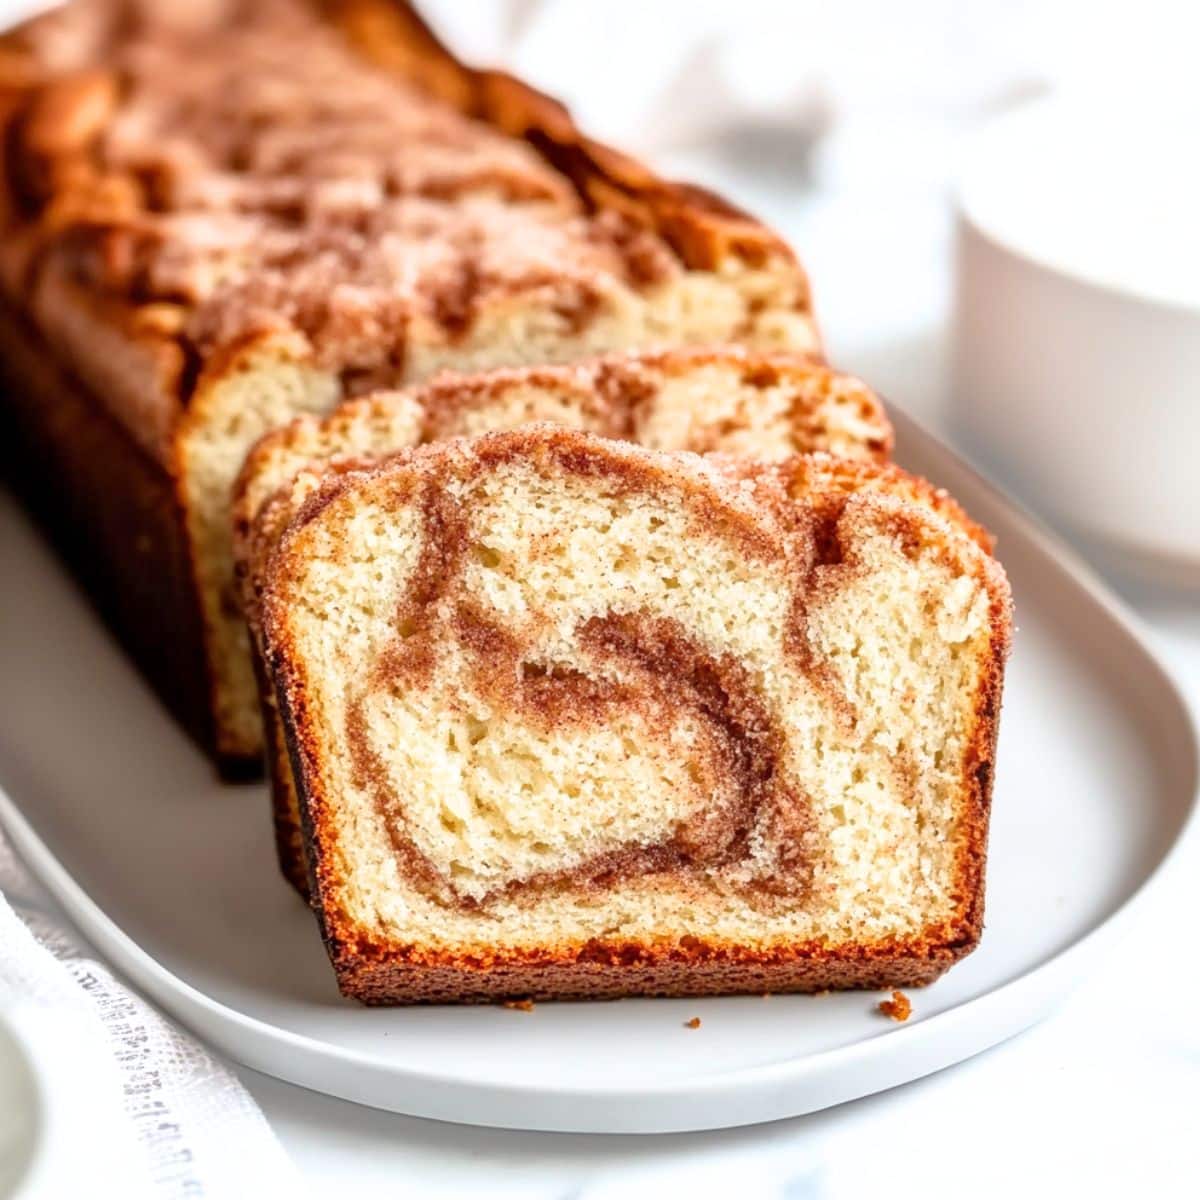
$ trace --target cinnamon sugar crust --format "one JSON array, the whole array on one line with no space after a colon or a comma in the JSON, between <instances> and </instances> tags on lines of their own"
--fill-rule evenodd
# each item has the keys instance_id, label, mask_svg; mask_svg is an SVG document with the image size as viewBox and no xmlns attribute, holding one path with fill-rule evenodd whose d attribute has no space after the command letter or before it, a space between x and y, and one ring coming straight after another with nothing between
<instances>
[{"instance_id":1,"label":"cinnamon sugar crust","mask_svg":"<svg viewBox=\"0 0 1200 1200\"><path fill-rule=\"evenodd\" d=\"M294 491L281 539L266 551L263 627L268 662L296 770L313 896L343 989L369 1002L912 985L928 981L976 943L981 922L983 858L999 691L1010 628L1008 593L996 564L964 533L900 488L792 497L793 519L785 524L759 494L694 456L654 453L551 426L424 447L370 466L342 466ZM850 614L881 595L891 607L884 626L870 630ZM586 578L576 560L612 559ZM576 513L570 532L558 532L565 503ZM854 635L872 638L870 660L854 647ZM589 791L592 770L601 770L605 791ZM705 582L692 583L684 563L696 562ZM894 684L909 716L891 711Z\"/></svg>"},{"instance_id":2,"label":"cinnamon sugar crust","mask_svg":"<svg viewBox=\"0 0 1200 1200\"><path fill-rule=\"evenodd\" d=\"M198 6L81 0L8 36L14 65L9 166L12 217L37 229L39 248L85 287L135 305L171 303L185 310L179 336L202 355L281 328L307 335L318 363L339 371L402 370L406 344L425 323L450 342L466 333L479 313L507 297L545 293L549 306L579 333L625 289L640 291L679 277L691 268L717 269L718 256L696 261L695 238L671 238L689 203L680 190L675 222L656 220L657 208L599 203L536 137L539 112L563 138L573 128L561 110L529 90L519 93L531 119L521 131L507 131L513 100L456 107L429 87L428 66L489 93L519 88L459 66L399 4L319 6L296 0ZM692 201L716 230L722 217L739 230L729 254L791 262L787 250L764 233L751 255L753 222L697 191ZM383 43L386 37L422 40L424 62L397 70ZM363 55L353 44L363 21L391 21ZM795 308L807 305L802 276L796 275ZM643 185L672 191L640 168Z\"/></svg>"}]
</instances>

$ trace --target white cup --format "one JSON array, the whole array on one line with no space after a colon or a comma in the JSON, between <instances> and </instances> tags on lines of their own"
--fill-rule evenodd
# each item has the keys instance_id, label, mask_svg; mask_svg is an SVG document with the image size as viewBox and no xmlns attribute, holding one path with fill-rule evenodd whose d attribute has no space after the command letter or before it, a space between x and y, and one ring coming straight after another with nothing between
<instances>
[{"instance_id":1,"label":"white cup","mask_svg":"<svg viewBox=\"0 0 1200 1200\"><path fill-rule=\"evenodd\" d=\"M1150 112L1080 99L1048 98L999 117L977 135L967 157L958 193L958 252L951 418L955 432L969 451L1033 504L1124 567L1191 585L1200 584L1200 112L1178 105Z\"/></svg>"}]
</instances>

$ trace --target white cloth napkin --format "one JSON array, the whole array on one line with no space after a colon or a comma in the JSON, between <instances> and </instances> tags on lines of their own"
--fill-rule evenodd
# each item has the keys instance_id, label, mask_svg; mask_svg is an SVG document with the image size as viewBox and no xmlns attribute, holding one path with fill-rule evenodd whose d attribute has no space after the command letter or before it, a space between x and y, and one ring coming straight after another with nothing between
<instances>
[{"instance_id":1,"label":"white cloth napkin","mask_svg":"<svg viewBox=\"0 0 1200 1200\"><path fill-rule=\"evenodd\" d=\"M36 1120L29 1121L28 1102L0 1106L0 1152L10 1140L4 1127L37 1127L33 1168L16 1194L22 1200L118 1195L135 1200L247 1200L300 1194L301 1180L252 1098L224 1064L125 985L83 943L46 892L21 863L0 830L0 1019L32 1065L37 1084Z\"/></svg>"}]
</instances>

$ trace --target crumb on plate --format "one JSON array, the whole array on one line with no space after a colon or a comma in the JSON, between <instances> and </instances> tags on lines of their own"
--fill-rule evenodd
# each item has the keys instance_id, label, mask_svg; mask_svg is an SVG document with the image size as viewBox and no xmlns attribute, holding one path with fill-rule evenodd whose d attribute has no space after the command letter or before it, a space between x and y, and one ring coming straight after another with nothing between
<instances>
[{"instance_id":1,"label":"crumb on plate","mask_svg":"<svg viewBox=\"0 0 1200 1200\"><path fill-rule=\"evenodd\" d=\"M502 1001L502 1006L507 1009L511 1009L526 1012L530 1012L534 1010L535 1006L533 1000L529 998L521 999L510 999Z\"/></svg>"},{"instance_id":2,"label":"crumb on plate","mask_svg":"<svg viewBox=\"0 0 1200 1200\"><path fill-rule=\"evenodd\" d=\"M701 1019L698 1017L694 1017L684 1023L686 1028L693 1029L698 1029L701 1025Z\"/></svg>"},{"instance_id":3,"label":"crumb on plate","mask_svg":"<svg viewBox=\"0 0 1200 1200\"><path fill-rule=\"evenodd\" d=\"M890 999L881 1001L878 1006L880 1012L898 1022L908 1021L912 1011L911 1001L903 991L893 990Z\"/></svg>"}]
</instances>

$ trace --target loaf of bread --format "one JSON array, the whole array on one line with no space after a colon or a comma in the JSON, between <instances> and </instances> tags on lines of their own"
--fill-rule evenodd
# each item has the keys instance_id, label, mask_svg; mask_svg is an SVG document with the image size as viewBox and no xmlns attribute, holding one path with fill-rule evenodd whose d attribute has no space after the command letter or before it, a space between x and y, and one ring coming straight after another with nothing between
<instances>
[{"instance_id":1,"label":"loaf of bread","mask_svg":"<svg viewBox=\"0 0 1200 1200\"><path fill-rule=\"evenodd\" d=\"M892 447L892 431L878 399L862 383L793 354L748 351L727 347L613 356L577 365L499 369L471 375L444 374L426 385L346 401L327 417L304 416L266 436L250 451L234 491L234 558L252 643L257 641L261 579L254 567L264 561L281 528L281 520L319 477L326 463L357 464L421 443L547 420L665 450L714 451L768 462L819 451L851 460L885 462ZM308 890L297 801L271 688L260 688L277 844L282 871L302 893ZM270 511L261 523L255 519L267 503Z\"/></svg>"},{"instance_id":2,"label":"loaf of bread","mask_svg":"<svg viewBox=\"0 0 1200 1200\"><path fill-rule=\"evenodd\" d=\"M700 189L670 183L580 134L561 107L505 74L467 69L447 54L407 6L390 0L267 0L254 4L76 0L9 33L0 44L0 232L0 365L12 455L26 490L50 519L101 606L169 702L228 771L258 769L262 733L247 641L231 570L230 489L246 451L265 431L359 393L402 386L440 369L573 361L607 351L736 341L752 347L819 352L805 276L787 247L762 226Z\"/></svg>"},{"instance_id":3,"label":"loaf of bread","mask_svg":"<svg viewBox=\"0 0 1200 1200\"><path fill-rule=\"evenodd\" d=\"M927 983L974 946L981 930L986 832L1001 682L1011 629L1009 592L1001 570L951 503L894 468L804 456L771 465L658 451L546 424L422 446L362 468L344 461L295 496L264 566L260 611L265 657L297 773L315 906L342 991L369 1003L893 987Z\"/></svg>"}]
</instances>

